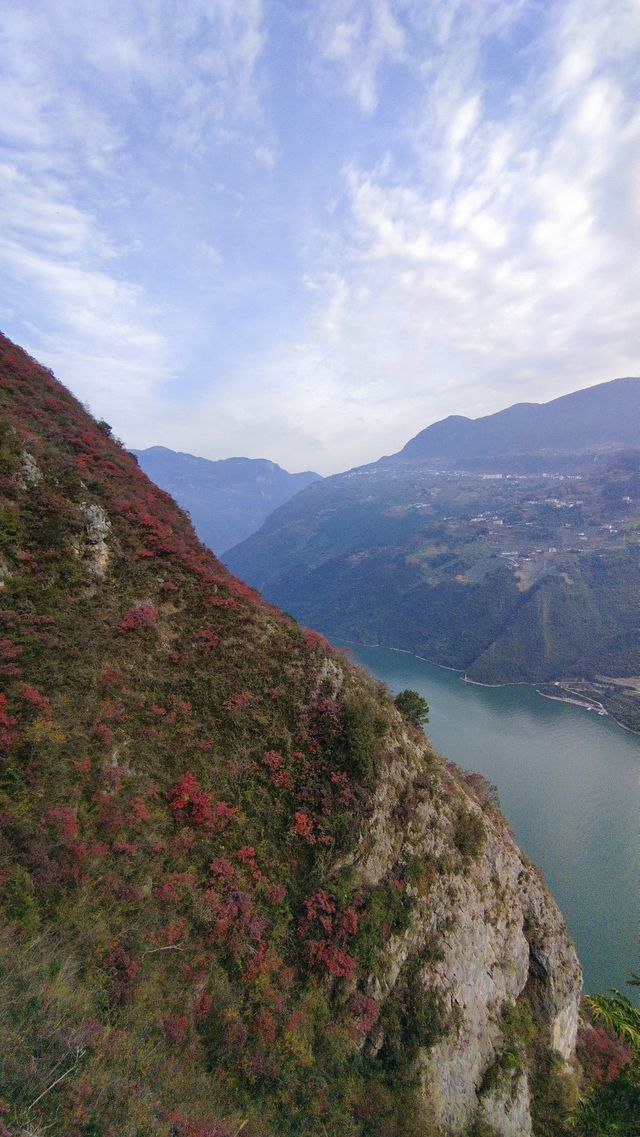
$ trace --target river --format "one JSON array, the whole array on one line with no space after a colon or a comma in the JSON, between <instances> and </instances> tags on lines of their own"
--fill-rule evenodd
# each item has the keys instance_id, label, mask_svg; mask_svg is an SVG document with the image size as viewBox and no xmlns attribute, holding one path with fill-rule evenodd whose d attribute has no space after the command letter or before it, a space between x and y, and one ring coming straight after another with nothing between
<instances>
[{"instance_id":1,"label":"river","mask_svg":"<svg viewBox=\"0 0 640 1137\"><path fill-rule=\"evenodd\" d=\"M421 693L431 706L427 733L438 752L467 770L478 770L497 786L501 807L526 855L541 869L566 918L584 969L586 991L604 991L613 986L634 995L624 981L640 968L638 953L640 903L638 886L640 794L640 737L625 731L611 720L569 705L544 699L530 686L490 688L463 683L458 675L399 651L348 645L355 659L395 692L409 687Z\"/></svg>"}]
</instances>

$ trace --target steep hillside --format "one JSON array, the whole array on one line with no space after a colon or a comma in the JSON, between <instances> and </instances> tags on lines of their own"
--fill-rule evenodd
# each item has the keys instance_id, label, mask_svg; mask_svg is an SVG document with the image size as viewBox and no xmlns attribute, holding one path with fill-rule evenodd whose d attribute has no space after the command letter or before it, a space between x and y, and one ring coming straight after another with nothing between
<instances>
[{"instance_id":1,"label":"steep hillside","mask_svg":"<svg viewBox=\"0 0 640 1137\"><path fill-rule=\"evenodd\" d=\"M523 403L514 405L494 414L474 420L461 416L453 416L431 425L410 440L394 458L404 460L416 460L466 466L496 468L496 461L508 457L522 465L524 456L543 455L548 463L551 454L557 460L565 452L579 452L605 448L637 445L640 419L640 377L626 377L599 384L561 397L544 404Z\"/></svg>"},{"instance_id":2,"label":"steep hillside","mask_svg":"<svg viewBox=\"0 0 640 1137\"><path fill-rule=\"evenodd\" d=\"M292 474L269 460L238 457L213 461L185 453L178 453L160 445L133 451L142 468L157 485L171 495L180 506L187 511L199 538L218 555L257 531L270 513L308 485L319 479L319 475L309 471Z\"/></svg>"},{"instance_id":3,"label":"steep hillside","mask_svg":"<svg viewBox=\"0 0 640 1137\"><path fill-rule=\"evenodd\" d=\"M489 474L432 469L427 462L380 463L330 478L307 489L269 517L259 532L226 554L225 560L235 572L303 622L335 637L408 649L436 663L467 671L469 678L485 683L579 681L586 700L600 699L621 722L640 730L640 625L637 600L640 583L640 449L619 449L574 458L573 472L537 474Z\"/></svg>"},{"instance_id":4,"label":"steep hillside","mask_svg":"<svg viewBox=\"0 0 640 1137\"><path fill-rule=\"evenodd\" d=\"M265 603L232 576L198 543L185 517L48 372L3 338L0 342L0 536L2 692L0 699L0 974L1 1131L4 1137L238 1137L421 1137L470 1134L558 1137L569 1096L581 974L562 919L534 868L521 857L482 780L444 764L380 686L320 639Z\"/></svg>"}]
</instances>

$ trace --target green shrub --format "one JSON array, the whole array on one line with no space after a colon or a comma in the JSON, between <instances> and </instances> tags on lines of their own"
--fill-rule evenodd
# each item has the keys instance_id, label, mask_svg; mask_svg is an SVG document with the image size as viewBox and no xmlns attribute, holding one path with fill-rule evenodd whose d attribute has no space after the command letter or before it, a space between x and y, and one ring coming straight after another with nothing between
<instances>
[{"instance_id":1,"label":"green shrub","mask_svg":"<svg viewBox=\"0 0 640 1137\"><path fill-rule=\"evenodd\" d=\"M34 931L39 926L40 918L38 904L32 879L28 872L22 866L16 865L12 870L4 889L3 904L5 915L8 919L20 924L28 931Z\"/></svg>"},{"instance_id":2,"label":"green shrub","mask_svg":"<svg viewBox=\"0 0 640 1137\"><path fill-rule=\"evenodd\" d=\"M446 1022L441 999L435 992L425 989L416 971L412 967L405 982L399 985L398 992L390 996L385 1003L380 1020L385 1037L382 1053L383 1060L389 1068L407 1068L414 1062L420 1049L427 1049L435 1044L446 1032Z\"/></svg>"},{"instance_id":3,"label":"green shrub","mask_svg":"<svg viewBox=\"0 0 640 1137\"><path fill-rule=\"evenodd\" d=\"M366 701L362 700L345 705L343 716L343 724L348 770L354 777L370 781L376 768L381 752L381 736L386 726L385 721L377 716L373 708Z\"/></svg>"},{"instance_id":4,"label":"green shrub","mask_svg":"<svg viewBox=\"0 0 640 1137\"><path fill-rule=\"evenodd\" d=\"M485 829L482 817L476 813L462 809L457 812L454 829L453 841L464 860L477 858L483 848L485 837Z\"/></svg>"},{"instance_id":5,"label":"green shrub","mask_svg":"<svg viewBox=\"0 0 640 1137\"><path fill-rule=\"evenodd\" d=\"M416 726L421 728L429 722L429 706L426 700L417 692L411 689L405 689L396 695L394 702L399 711L411 722Z\"/></svg>"},{"instance_id":6,"label":"green shrub","mask_svg":"<svg viewBox=\"0 0 640 1137\"><path fill-rule=\"evenodd\" d=\"M403 888L397 888L392 882L378 887L372 894L366 910L361 918L357 935L353 943L353 952L358 961L368 970L374 968L389 933L400 934L408 928L411 916L411 911L415 902Z\"/></svg>"}]
</instances>

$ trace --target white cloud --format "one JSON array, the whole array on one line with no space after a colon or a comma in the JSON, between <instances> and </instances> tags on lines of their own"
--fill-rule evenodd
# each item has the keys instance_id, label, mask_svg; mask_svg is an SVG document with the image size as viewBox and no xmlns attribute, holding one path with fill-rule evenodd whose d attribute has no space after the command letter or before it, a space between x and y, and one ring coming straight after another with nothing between
<instances>
[{"instance_id":1,"label":"white cloud","mask_svg":"<svg viewBox=\"0 0 640 1137\"><path fill-rule=\"evenodd\" d=\"M107 6L86 5L79 0L59 0L38 6L19 2L6 12L0 34L3 69L0 86L0 197L3 219L0 272L9 307L8 326L101 413L111 413L119 427L142 416L172 374L183 345L171 343L167 328L180 321L160 309L153 291L142 285L146 267L132 256L141 243L135 228L144 228L144 205L169 169L180 171L236 138L252 153L262 144L262 163L270 160L262 129L258 69L264 42L262 0L193 0L181 8L165 0L115 0ZM212 241L200 240L200 260L210 268L222 260Z\"/></svg>"},{"instance_id":2,"label":"white cloud","mask_svg":"<svg viewBox=\"0 0 640 1137\"><path fill-rule=\"evenodd\" d=\"M554 8L523 48L514 19L518 6L461 2L456 5L429 4L429 36L444 48L442 57L432 50L420 104L404 120L404 141L411 139L415 158L348 168L345 180L347 207L339 256L314 283L318 317L307 341L323 385L339 376L351 395L337 394L339 408L366 407L369 422L356 458L364 461L400 445L416 429L448 412L483 414L532 394L542 399L620 374L638 373L639 271L629 238L638 226L640 113L630 63L640 47L639 5L629 4L614 12L598 0ZM506 107L492 108L486 49L506 33L513 34L513 51L525 55L520 82ZM368 5L329 6L329 17L340 28ZM341 31L333 58L350 60L360 39ZM416 7L397 2L395 14L415 23ZM306 419L319 425L330 413L316 405Z\"/></svg>"},{"instance_id":3,"label":"white cloud","mask_svg":"<svg viewBox=\"0 0 640 1137\"><path fill-rule=\"evenodd\" d=\"M406 34L394 11L393 0L330 0L313 9L310 21L310 37L318 44L321 58L328 64L338 68L347 89L364 112L372 112L377 106L377 88L379 73L384 67L404 61L406 49Z\"/></svg>"},{"instance_id":4,"label":"white cloud","mask_svg":"<svg viewBox=\"0 0 640 1137\"><path fill-rule=\"evenodd\" d=\"M271 457L290 467L335 470L398 448L415 431L448 412L483 414L522 398L544 398L638 368L636 356L640 290L634 252L640 240L640 114L637 104L640 10L637 0L566 0L561 5L517 0L232 0L117 0L97 8L77 0L19 1L6 12L0 35L4 71L0 77L0 203L4 222L0 248L3 322L133 444L162 443L219 457L232 451Z\"/></svg>"}]
</instances>

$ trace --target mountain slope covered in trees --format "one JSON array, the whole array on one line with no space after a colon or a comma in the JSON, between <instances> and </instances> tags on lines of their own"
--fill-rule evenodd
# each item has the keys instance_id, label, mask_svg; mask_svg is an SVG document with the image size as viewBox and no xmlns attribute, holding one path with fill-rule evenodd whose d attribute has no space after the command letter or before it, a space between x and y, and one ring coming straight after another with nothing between
<instances>
[{"instance_id":1,"label":"mountain slope covered in trees","mask_svg":"<svg viewBox=\"0 0 640 1137\"><path fill-rule=\"evenodd\" d=\"M444 764L379 684L239 582L198 542L184 514L46 371L3 337L0 341L0 640L3 689L0 699L0 974L1 1131L5 1137L51 1133L74 1137L257 1137L329 1134L333 1137L422 1137L494 1130L508 1137L554 1134L569 1102L581 975L561 917L534 869L520 856L483 780Z\"/></svg>"},{"instance_id":2,"label":"mountain slope covered in trees","mask_svg":"<svg viewBox=\"0 0 640 1137\"><path fill-rule=\"evenodd\" d=\"M428 457L405 459L411 444L398 456L327 479L309 488L272 514L259 532L224 556L231 569L302 621L335 637L408 649L435 662L467 672L469 678L485 683L561 681L570 697L604 703L621 721L640 730L640 625L637 602L640 585L640 450L637 446L639 380L617 380L539 407L511 407L517 418L544 411L545 430L556 443L567 437L568 407L575 407L583 429L570 437L599 444L594 450L551 450L486 457L484 426L491 420L463 421L466 451L453 445L450 419L417 435L416 445L441 432L449 448L437 445ZM561 414L555 428L547 419L552 409ZM489 447L494 451L497 432L493 427ZM434 452L447 455L438 467ZM599 407L603 431L596 432ZM479 430L476 449L471 435ZM631 433L635 447L625 445ZM512 421L505 410L502 424Z\"/></svg>"}]
</instances>

